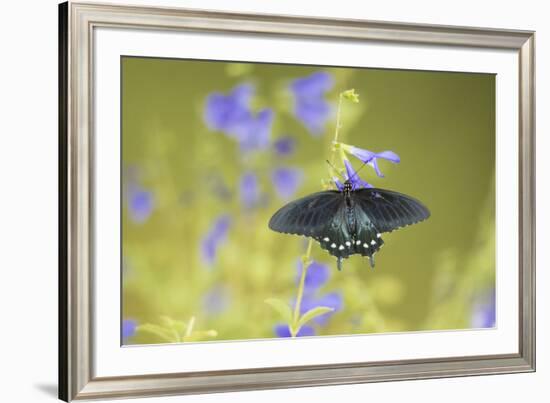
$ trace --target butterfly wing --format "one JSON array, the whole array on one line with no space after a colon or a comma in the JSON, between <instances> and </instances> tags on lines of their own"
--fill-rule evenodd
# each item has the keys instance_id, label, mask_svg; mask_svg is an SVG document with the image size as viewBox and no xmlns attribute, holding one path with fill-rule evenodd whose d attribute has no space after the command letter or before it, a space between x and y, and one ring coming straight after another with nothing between
<instances>
[{"instance_id":1,"label":"butterfly wing","mask_svg":"<svg viewBox=\"0 0 550 403\"><path fill-rule=\"evenodd\" d=\"M360 189L353 192L351 197L356 205L359 206L372 224L379 233L390 232L396 229L422 221L428 218L430 215L429 209L419 201L414 198L407 195L384 189L371 188L367 189Z\"/></svg>"},{"instance_id":2,"label":"butterfly wing","mask_svg":"<svg viewBox=\"0 0 550 403\"><path fill-rule=\"evenodd\" d=\"M309 236L319 242L320 246L332 255L338 258L339 268L343 259L347 258L353 254L358 253L364 256L372 257L382 244L382 240L377 238L377 231L369 217L361 208L350 209L346 206L343 193L336 191L325 191L316 193L291 202L284 206L274 214L269 223L269 228L278 232ZM372 243L375 238L377 243Z\"/></svg>"},{"instance_id":3,"label":"butterfly wing","mask_svg":"<svg viewBox=\"0 0 550 403\"><path fill-rule=\"evenodd\" d=\"M274 214L269 223L269 228L275 231L312 237L319 242L321 247L326 250L332 255L341 258L345 258L354 253L353 246L352 232L349 227L343 193L336 191L326 191L313 194L291 202L284 206Z\"/></svg>"},{"instance_id":4,"label":"butterfly wing","mask_svg":"<svg viewBox=\"0 0 550 403\"><path fill-rule=\"evenodd\" d=\"M370 217L362 207L355 202L353 211L355 216L355 224L356 231L353 244L354 252L370 258L371 266L374 267L374 254L381 248L384 243L381 237L380 231Z\"/></svg>"},{"instance_id":5,"label":"butterfly wing","mask_svg":"<svg viewBox=\"0 0 550 403\"><path fill-rule=\"evenodd\" d=\"M343 200L341 200L336 211L332 216L328 217L325 227L321 229L319 235L315 238L320 244L321 248L325 249L332 255L340 259L345 258L354 253L353 248L353 232L349 225L348 214L346 206Z\"/></svg>"},{"instance_id":6,"label":"butterfly wing","mask_svg":"<svg viewBox=\"0 0 550 403\"><path fill-rule=\"evenodd\" d=\"M327 226L335 216L343 202L343 197L341 192L331 190L315 193L310 195L290 202L277 211L272 217L269 222L269 228L275 231L285 233L308 236L312 237L316 239L324 235Z\"/></svg>"},{"instance_id":7,"label":"butterfly wing","mask_svg":"<svg viewBox=\"0 0 550 403\"><path fill-rule=\"evenodd\" d=\"M427 219L430 215L429 210L419 201L409 196L400 193L382 189L371 188L351 191L351 206L346 205L345 198L342 192L336 191L329 191L319 192L291 202L284 206L273 215L269 223L269 228L278 232L300 235L311 237L319 242L320 246L338 259L338 265L340 269L342 260L354 254L359 254L369 257L371 264L374 268L374 255L384 243L381 237L381 233L386 232Z\"/></svg>"}]
</instances>

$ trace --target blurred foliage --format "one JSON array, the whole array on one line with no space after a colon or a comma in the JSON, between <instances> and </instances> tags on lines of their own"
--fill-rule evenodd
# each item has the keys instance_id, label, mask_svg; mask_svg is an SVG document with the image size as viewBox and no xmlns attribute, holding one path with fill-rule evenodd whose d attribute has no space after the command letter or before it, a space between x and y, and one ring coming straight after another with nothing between
<instances>
[{"instance_id":1,"label":"blurred foliage","mask_svg":"<svg viewBox=\"0 0 550 403\"><path fill-rule=\"evenodd\" d=\"M440 72L336 68L267 64L251 64L124 57L122 62L123 318L137 321L137 331L123 342L133 344L276 337L273 328L281 321L280 314L263 301L271 297L290 302L296 293L298 260L305 250L304 238L274 233L266 227L271 215L285 203L274 187L270 173L279 166L297 169L303 174L294 198L318 191L326 177L334 118L320 135L314 136L293 114L294 100L288 85L294 80L321 70L331 74L335 84L325 95L334 108L338 93L352 87L360 94L360 101L342 111L342 141L375 151L392 150L401 156L401 164L380 163L386 178L378 178L370 171L361 173L374 186L396 190L418 198L430 208L432 215L428 221L384 235L385 247L377 256L375 271L369 268L368 260L355 256L345 261L343 271L337 273L335 260L315 245L311 258L332 268L330 278L318 292L337 292L343 297L343 306L322 325L315 325L316 334L325 335L469 328L476 297L494 289L495 273L495 81L493 75ZM244 154L232 137L208 128L203 117L207 97L214 92L227 93L243 82L255 86L251 109L272 108L275 112L270 135L270 143L289 135L295 142L295 150L287 156L278 155L271 148ZM240 184L244 172L254 172L258 179L259 198L253 207L243 205ZM221 216L230 218L216 239L215 259L205 261L203 242Z\"/></svg>"}]
</instances>

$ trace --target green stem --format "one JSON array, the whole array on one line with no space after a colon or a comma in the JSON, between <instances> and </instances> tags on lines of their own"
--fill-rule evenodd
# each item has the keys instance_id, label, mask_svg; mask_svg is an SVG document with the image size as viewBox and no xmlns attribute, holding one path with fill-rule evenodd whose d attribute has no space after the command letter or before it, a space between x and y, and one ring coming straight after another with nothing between
<instances>
[{"instance_id":1,"label":"green stem","mask_svg":"<svg viewBox=\"0 0 550 403\"><path fill-rule=\"evenodd\" d=\"M310 238L307 247L306 252L302 257L302 268L299 285L293 316L293 322L290 327L290 332L292 337L295 337L300 329L296 327L300 318L300 310L303 297L304 288L307 271L312 262L311 257L311 253L314 239ZM334 165L336 154L339 135L339 130L341 126L340 118L341 119L342 100L343 98L342 93L340 93L338 103L337 111L335 132L333 140L331 162ZM343 163L343 153L341 149L339 154L342 156L342 165ZM331 166L328 170L332 170Z\"/></svg>"},{"instance_id":2,"label":"green stem","mask_svg":"<svg viewBox=\"0 0 550 403\"><path fill-rule=\"evenodd\" d=\"M336 118L336 123L334 137L332 143L332 153L330 162L332 166L328 169L334 174L330 176L338 176L338 172L335 173L331 171L334 169L332 167L336 166L336 154L340 155L341 163L343 165L345 156L343 151L340 147L339 140L339 133L342 126L341 121L342 104L343 96L343 92L339 94Z\"/></svg>"},{"instance_id":3,"label":"green stem","mask_svg":"<svg viewBox=\"0 0 550 403\"><path fill-rule=\"evenodd\" d=\"M311 254L313 243L313 239L310 238L306 251L306 252L302 257L302 269L299 284L298 292L294 309L293 322L290 331L292 337L295 337L299 330L297 327L298 322L300 318L300 313L301 303L303 296L304 289L307 270L312 262L311 259Z\"/></svg>"},{"instance_id":4,"label":"green stem","mask_svg":"<svg viewBox=\"0 0 550 403\"><path fill-rule=\"evenodd\" d=\"M181 342L181 338L180 335L176 329L172 328L171 330L174 338L174 342Z\"/></svg>"},{"instance_id":5,"label":"green stem","mask_svg":"<svg viewBox=\"0 0 550 403\"><path fill-rule=\"evenodd\" d=\"M192 316L187 324L186 330L185 333L184 338L188 338L192 334L194 325L195 323L195 316Z\"/></svg>"},{"instance_id":6,"label":"green stem","mask_svg":"<svg viewBox=\"0 0 550 403\"><path fill-rule=\"evenodd\" d=\"M336 121L335 134L333 141L334 142L338 142L338 138L339 130L341 127L341 113L342 105L343 93L340 93L339 96L337 111Z\"/></svg>"}]
</instances>

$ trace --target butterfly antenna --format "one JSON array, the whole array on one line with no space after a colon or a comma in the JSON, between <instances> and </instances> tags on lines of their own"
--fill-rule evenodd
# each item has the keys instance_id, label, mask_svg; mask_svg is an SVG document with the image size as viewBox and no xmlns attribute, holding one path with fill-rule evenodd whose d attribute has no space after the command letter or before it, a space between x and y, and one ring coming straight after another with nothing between
<instances>
[{"instance_id":1,"label":"butterfly antenna","mask_svg":"<svg viewBox=\"0 0 550 403\"><path fill-rule=\"evenodd\" d=\"M352 177L349 178L350 181L358 175L358 174L365 165L367 165L367 162L363 162L363 163L360 168L356 171L355 172L352 176Z\"/></svg>"},{"instance_id":2,"label":"butterfly antenna","mask_svg":"<svg viewBox=\"0 0 550 403\"><path fill-rule=\"evenodd\" d=\"M335 166L327 159L326 161L329 166L333 169L333 173L334 172L344 181L345 181L344 177L342 175L339 170L337 170Z\"/></svg>"}]
</instances>

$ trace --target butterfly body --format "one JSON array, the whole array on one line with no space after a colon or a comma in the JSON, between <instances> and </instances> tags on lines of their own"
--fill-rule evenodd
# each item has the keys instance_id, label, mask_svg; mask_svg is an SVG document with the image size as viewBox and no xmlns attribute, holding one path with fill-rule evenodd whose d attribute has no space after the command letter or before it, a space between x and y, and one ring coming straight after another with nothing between
<instances>
[{"instance_id":1,"label":"butterfly body","mask_svg":"<svg viewBox=\"0 0 550 403\"><path fill-rule=\"evenodd\" d=\"M424 220L429 217L430 213L424 205L412 197L388 190L372 188L353 189L352 184L347 180L341 190L330 190L319 192L291 202L284 206L274 214L269 223L269 228L278 232L308 236L318 241L321 247L337 258L339 270L343 260L354 254L358 254L369 258L371 266L374 267L374 256L384 244L382 233Z\"/></svg>"}]
</instances>

